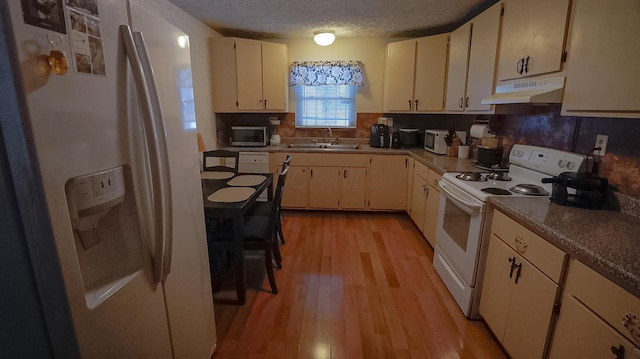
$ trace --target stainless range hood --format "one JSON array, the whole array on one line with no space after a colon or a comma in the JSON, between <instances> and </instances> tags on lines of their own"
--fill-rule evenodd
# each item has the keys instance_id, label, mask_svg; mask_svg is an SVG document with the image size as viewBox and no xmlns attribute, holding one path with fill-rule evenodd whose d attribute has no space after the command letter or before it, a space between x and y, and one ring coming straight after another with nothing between
<instances>
[{"instance_id":1,"label":"stainless range hood","mask_svg":"<svg viewBox=\"0 0 640 359\"><path fill-rule=\"evenodd\" d=\"M565 76L541 79L532 79L516 82L509 84L497 86L495 94L485 99L481 100L481 104L512 104L535 103L561 103L563 95Z\"/></svg>"}]
</instances>

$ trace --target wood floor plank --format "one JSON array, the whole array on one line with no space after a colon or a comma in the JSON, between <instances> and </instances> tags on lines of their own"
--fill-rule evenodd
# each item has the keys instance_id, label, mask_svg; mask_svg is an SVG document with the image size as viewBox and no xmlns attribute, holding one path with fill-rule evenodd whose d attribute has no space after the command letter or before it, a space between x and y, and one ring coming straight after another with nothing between
<instances>
[{"instance_id":1,"label":"wood floor plank","mask_svg":"<svg viewBox=\"0 0 640 359\"><path fill-rule=\"evenodd\" d=\"M370 213L303 211L285 211L284 233L287 243L281 247L284 268L275 272L280 294L273 296L264 277L264 263L257 259L247 261L248 265L262 265L262 270L246 270L258 277L248 280L254 283L247 292L247 305L215 304L218 339L215 359L236 358L334 359L371 358L482 358L507 358L503 351L482 321L468 321L463 315L432 266L433 250L407 216L399 213Z\"/></svg>"}]
</instances>

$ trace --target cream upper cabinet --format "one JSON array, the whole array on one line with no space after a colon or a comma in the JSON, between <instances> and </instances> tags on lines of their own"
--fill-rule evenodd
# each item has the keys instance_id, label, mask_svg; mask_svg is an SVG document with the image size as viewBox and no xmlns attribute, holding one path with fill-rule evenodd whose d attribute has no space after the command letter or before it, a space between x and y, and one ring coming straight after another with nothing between
<instances>
[{"instance_id":1,"label":"cream upper cabinet","mask_svg":"<svg viewBox=\"0 0 640 359\"><path fill-rule=\"evenodd\" d=\"M481 104L482 99L486 98L492 95L495 82L495 71L497 58L499 33L501 20L501 12L502 6L499 2L472 19L472 35L469 53L468 74L467 79L465 103L466 111L480 112L493 110L491 105L485 105Z\"/></svg>"},{"instance_id":2,"label":"cream upper cabinet","mask_svg":"<svg viewBox=\"0 0 640 359\"><path fill-rule=\"evenodd\" d=\"M498 80L506 80L558 71L562 69L563 56L569 15L569 8L570 0L504 0L504 8L498 62Z\"/></svg>"},{"instance_id":3,"label":"cream upper cabinet","mask_svg":"<svg viewBox=\"0 0 640 359\"><path fill-rule=\"evenodd\" d=\"M447 85L446 108L448 112L486 112L492 110L492 105L481 105L481 100L493 94L495 70L502 4L498 3L477 16L453 32L451 37Z\"/></svg>"},{"instance_id":4,"label":"cream upper cabinet","mask_svg":"<svg viewBox=\"0 0 640 359\"><path fill-rule=\"evenodd\" d=\"M492 331L512 358L543 358L550 335L550 330L559 291L559 284L564 268L566 254L529 230L523 227L499 211L495 211L494 214L480 301L480 313Z\"/></svg>"},{"instance_id":5,"label":"cream upper cabinet","mask_svg":"<svg viewBox=\"0 0 640 359\"><path fill-rule=\"evenodd\" d=\"M385 68L384 97L383 109L387 112L415 112L419 113L443 111L444 107L444 98L445 92L449 34L442 34L427 37L391 43L387 45Z\"/></svg>"},{"instance_id":6,"label":"cream upper cabinet","mask_svg":"<svg viewBox=\"0 0 640 359\"><path fill-rule=\"evenodd\" d=\"M370 159L369 204L369 209L384 210L401 210L405 209L407 188L408 156L402 156L372 155Z\"/></svg>"},{"instance_id":7,"label":"cream upper cabinet","mask_svg":"<svg viewBox=\"0 0 640 359\"><path fill-rule=\"evenodd\" d=\"M213 38L211 42L212 84L213 110L217 112L281 112L287 110L287 54L286 45L238 38Z\"/></svg>"},{"instance_id":8,"label":"cream upper cabinet","mask_svg":"<svg viewBox=\"0 0 640 359\"><path fill-rule=\"evenodd\" d=\"M451 33L450 48L449 55L447 84L446 107L446 111L464 111L465 105L467 77L467 68L469 57L469 50L471 38L471 22L468 22Z\"/></svg>"},{"instance_id":9,"label":"cream upper cabinet","mask_svg":"<svg viewBox=\"0 0 640 359\"><path fill-rule=\"evenodd\" d=\"M628 117L640 117L640 70L637 65L640 54L640 47L637 36L640 32L640 3L635 0L619 0L610 2L594 0L573 0L571 16L571 30L568 41L567 75L562 108L563 114L573 116L582 111L587 116Z\"/></svg>"},{"instance_id":10,"label":"cream upper cabinet","mask_svg":"<svg viewBox=\"0 0 640 359\"><path fill-rule=\"evenodd\" d=\"M549 358L553 359L576 358L592 359L611 358L635 358L640 357L640 298L636 297L576 260L570 261L560 313L551 346Z\"/></svg>"}]
</instances>

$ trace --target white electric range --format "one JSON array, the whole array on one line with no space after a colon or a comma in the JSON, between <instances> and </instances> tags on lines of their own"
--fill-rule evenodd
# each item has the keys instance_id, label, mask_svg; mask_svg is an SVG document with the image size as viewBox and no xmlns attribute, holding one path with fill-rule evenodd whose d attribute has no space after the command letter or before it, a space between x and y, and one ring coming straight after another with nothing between
<instances>
[{"instance_id":1,"label":"white electric range","mask_svg":"<svg viewBox=\"0 0 640 359\"><path fill-rule=\"evenodd\" d=\"M532 196L550 196L552 184L541 183L541 179L558 175L563 172L577 172L582 170L585 162L585 155L541 147L515 144L509 155L510 166L506 169L488 169L478 168L478 171L461 173L445 173L440 182L441 192L434 260L434 267L465 315L473 319L479 318L479 292L475 288L480 287L484 261L480 253L487 253L483 248L483 234L485 225L487 201L492 196L509 196L513 197Z\"/></svg>"}]
</instances>

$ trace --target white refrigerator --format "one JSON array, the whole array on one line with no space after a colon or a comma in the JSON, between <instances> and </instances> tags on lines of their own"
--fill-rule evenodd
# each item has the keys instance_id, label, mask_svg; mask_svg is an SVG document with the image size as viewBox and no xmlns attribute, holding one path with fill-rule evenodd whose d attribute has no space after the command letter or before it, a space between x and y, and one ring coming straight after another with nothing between
<instances>
[{"instance_id":1,"label":"white refrigerator","mask_svg":"<svg viewBox=\"0 0 640 359\"><path fill-rule=\"evenodd\" d=\"M146 10L134 0L8 0L28 112L50 221L80 353L83 358L210 358L215 350L216 337L199 168L188 38L182 31ZM68 73L60 76L54 73L61 65L60 53L66 55Z\"/></svg>"}]
</instances>

